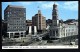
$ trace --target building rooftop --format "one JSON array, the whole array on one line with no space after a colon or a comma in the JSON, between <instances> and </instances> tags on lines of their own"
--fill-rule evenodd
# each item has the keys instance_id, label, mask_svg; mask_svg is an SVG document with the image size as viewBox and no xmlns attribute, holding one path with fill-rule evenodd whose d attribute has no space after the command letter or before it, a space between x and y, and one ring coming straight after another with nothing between
<instances>
[{"instance_id":1,"label":"building rooftop","mask_svg":"<svg viewBox=\"0 0 80 52\"><path fill-rule=\"evenodd\" d=\"M78 20L74 19L69 19L63 22L65 23L69 23L78 22Z\"/></svg>"},{"instance_id":2,"label":"building rooftop","mask_svg":"<svg viewBox=\"0 0 80 52\"><path fill-rule=\"evenodd\" d=\"M12 7L19 8L25 8L22 6L18 6L12 5L8 5L8 7Z\"/></svg>"},{"instance_id":3,"label":"building rooftop","mask_svg":"<svg viewBox=\"0 0 80 52\"><path fill-rule=\"evenodd\" d=\"M5 11L10 7L17 8L24 8L24 6L18 6L20 5L17 6L13 5L9 5L5 8L4 12Z\"/></svg>"},{"instance_id":4,"label":"building rooftop","mask_svg":"<svg viewBox=\"0 0 80 52\"><path fill-rule=\"evenodd\" d=\"M19 6L13 5L8 5L5 9L4 11L6 11L9 7L20 8L25 8L23 6Z\"/></svg>"},{"instance_id":5,"label":"building rooftop","mask_svg":"<svg viewBox=\"0 0 80 52\"><path fill-rule=\"evenodd\" d=\"M26 20L26 22L32 22L32 20Z\"/></svg>"}]
</instances>

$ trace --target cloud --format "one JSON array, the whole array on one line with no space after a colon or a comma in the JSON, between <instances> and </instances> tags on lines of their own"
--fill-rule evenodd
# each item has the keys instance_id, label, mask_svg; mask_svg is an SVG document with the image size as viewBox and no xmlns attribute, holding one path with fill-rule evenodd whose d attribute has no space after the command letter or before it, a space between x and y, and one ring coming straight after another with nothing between
<instances>
[{"instance_id":1,"label":"cloud","mask_svg":"<svg viewBox=\"0 0 80 52\"><path fill-rule=\"evenodd\" d=\"M63 1L61 4L57 2L55 4L59 5L58 6L58 7L63 8L68 10L77 11L78 11L78 1L67 1L63 3ZM49 9L53 7L54 2L48 2L41 5L41 7L45 9Z\"/></svg>"},{"instance_id":2,"label":"cloud","mask_svg":"<svg viewBox=\"0 0 80 52\"><path fill-rule=\"evenodd\" d=\"M33 2L19 2L19 4L24 5L29 5Z\"/></svg>"},{"instance_id":3,"label":"cloud","mask_svg":"<svg viewBox=\"0 0 80 52\"><path fill-rule=\"evenodd\" d=\"M42 8L47 9L52 8L54 3L55 2L50 2L48 3L42 4ZM59 5L57 2L55 4Z\"/></svg>"},{"instance_id":4,"label":"cloud","mask_svg":"<svg viewBox=\"0 0 80 52\"><path fill-rule=\"evenodd\" d=\"M78 11L78 2L76 1L71 1L69 2L65 2L63 8L70 10Z\"/></svg>"},{"instance_id":5,"label":"cloud","mask_svg":"<svg viewBox=\"0 0 80 52\"><path fill-rule=\"evenodd\" d=\"M2 2L8 5L21 5L26 6L24 5L29 5L33 2Z\"/></svg>"}]
</instances>

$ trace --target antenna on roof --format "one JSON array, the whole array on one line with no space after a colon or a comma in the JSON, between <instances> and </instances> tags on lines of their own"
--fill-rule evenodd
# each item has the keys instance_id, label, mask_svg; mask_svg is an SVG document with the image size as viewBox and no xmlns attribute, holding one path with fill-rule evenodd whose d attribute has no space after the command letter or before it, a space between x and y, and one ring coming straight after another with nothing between
<instances>
[{"instance_id":1,"label":"antenna on roof","mask_svg":"<svg viewBox=\"0 0 80 52\"><path fill-rule=\"evenodd\" d=\"M39 6L37 7L38 9L39 12Z\"/></svg>"},{"instance_id":2,"label":"antenna on roof","mask_svg":"<svg viewBox=\"0 0 80 52\"><path fill-rule=\"evenodd\" d=\"M41 10L39 9L40 7L38 5L38 13L41 14Z\"/></svg>"}]
</instances>

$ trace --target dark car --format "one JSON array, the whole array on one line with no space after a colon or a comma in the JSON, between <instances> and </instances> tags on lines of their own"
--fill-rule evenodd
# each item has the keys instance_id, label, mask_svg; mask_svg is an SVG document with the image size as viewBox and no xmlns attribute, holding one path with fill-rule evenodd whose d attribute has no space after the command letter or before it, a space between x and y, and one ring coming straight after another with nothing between
<instances>
[{"instance_id":1,"label":"dark car","mask_svg":"<svg viewBox=\"0 0 80 52\"><path fill-rule=\"evenodd\" d=\"M53 43L53 41L52 40L48 40L47 43Z\"/></svg>"}]
</instances>

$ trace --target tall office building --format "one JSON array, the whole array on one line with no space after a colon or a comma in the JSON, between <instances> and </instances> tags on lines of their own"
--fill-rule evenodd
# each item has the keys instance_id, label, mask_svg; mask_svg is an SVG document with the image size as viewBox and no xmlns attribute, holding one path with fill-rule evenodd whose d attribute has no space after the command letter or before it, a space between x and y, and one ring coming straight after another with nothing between
<instances>
[{"instance_id":1,"label":"tall office building","mask_svg":"<svg viewBox=\"0 0 80 52\"><path fill-rule=\"evenodd\" d=\"M42 30L46 29L46 20L44 16L42 15L40 10L38 10L38 14L34 14L36 15L32 17L32 24L33 26L37 26L37 30Z\"/></svg>"},{"instance_id":2,"label":"tall office building","mask_svg":"<svg viewBox=\"0 0 80 52\"><path fill-rule=\"evenodd\" d=\"M22 6L18 6L8 5L4 11L4 19L7 23L7 33L9 36L9 38L14 37L25 36L26 28L26 8L25 8Z\"/></svg>"}]
</instances>

